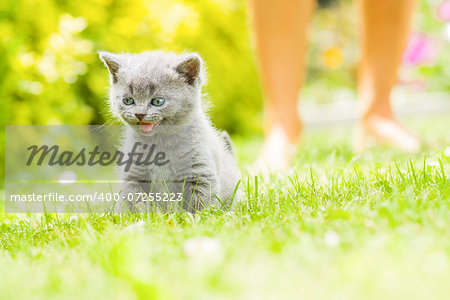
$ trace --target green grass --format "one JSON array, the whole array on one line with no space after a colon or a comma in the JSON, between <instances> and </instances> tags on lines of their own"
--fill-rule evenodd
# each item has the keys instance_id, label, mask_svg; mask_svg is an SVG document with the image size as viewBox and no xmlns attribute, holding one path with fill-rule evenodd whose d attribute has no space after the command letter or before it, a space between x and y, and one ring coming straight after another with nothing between
<instances>
[{"instance_id":1,"label":"green grass","mask_svg":"<svg viewBox=\"0 0 450 300\"><path fill-rule=\"evenodd\" d=\"M244 202L233 212L204 211L198 214L116 215L86 214L66 216L10 214L0 213L0 298L11 299L29 298L162 299L204 299L219 298L262 299L307 298L333 299L446 299L450 293L450 183L449 176L450 158L443 153L450 144L448 122L445 117L419 119L408 123L423 135L433 146L426 149L426 154L407 155L382 147L371 150L361 155L352 154L350 143L351 132L347 127L312 131L305 134L304 145L296 156L295 172L270 178L243 176ZM244 166L253 156L259 141L237 141L240 164Z\"/></svg>"}]
</instances>

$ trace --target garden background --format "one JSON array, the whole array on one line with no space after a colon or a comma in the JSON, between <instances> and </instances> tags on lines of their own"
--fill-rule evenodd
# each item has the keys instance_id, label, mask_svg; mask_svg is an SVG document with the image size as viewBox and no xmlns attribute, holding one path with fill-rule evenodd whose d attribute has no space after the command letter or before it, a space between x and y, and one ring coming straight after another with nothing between
<instances>
[{"instance_id":1,"label":"garden background","mask_svg":"<svg viewBox=\"0 0 450 300\"><path fill-rule=\"evenodd\" d=\"M197 51L205 59L208 70L209 80L204 90L212 105L210 113L215 125L228 131L232 134L245 137L262 133L262 98L253 54L246 13L246 2L239 0L145 0L34 1L30 0L1 1L0 8L0 125L11 124L101 124L114 122L106 109L107 89L107 71L98 58L97 50L136 52L158 49L181 51ZM311 29L307 79L302 98L303 103L321 103L332 102L343 98L355 100L355 86L358 55L357 19L353 2L345 0L337 1L320 1ZM415 21L414 30L427 40L402 69L400 80L407 91L450 92L450 26L439 17L438 6L441 2L436 0L422 0ZM4 134L2 130L0 148L4 143Z\"/></svg>"}]
</instances>

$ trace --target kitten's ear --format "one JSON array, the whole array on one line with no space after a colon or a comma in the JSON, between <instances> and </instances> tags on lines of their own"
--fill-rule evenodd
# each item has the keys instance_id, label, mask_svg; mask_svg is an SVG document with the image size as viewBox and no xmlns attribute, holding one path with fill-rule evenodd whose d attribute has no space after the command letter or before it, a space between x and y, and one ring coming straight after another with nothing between
<instances>
[{"instance_id":1,"label":"kitten's ear","mask_svg":"<svg viewBox=\"0 0 450 300\"><path fill-rule=\"evenodd\" d=\"M189 85L194 85L194 84L200 77L201 68L202 62L201 57L196 54L189 54L177 65L175 69L181 76Z\"/></svg>"},{"instance_id":2,"label":"kitten's ear","mask_svg":"<svg viewBox=\"0 0 450 300\"><path fill-rule=\"evenodd\" d=\"M99 54L100 59L102 60L108 69L113 81L113 83L117 83L118 77L117 79L117 75L120 65L120 60L119 55L103 51L100 51Z\"/></svg>"}]
</instances>

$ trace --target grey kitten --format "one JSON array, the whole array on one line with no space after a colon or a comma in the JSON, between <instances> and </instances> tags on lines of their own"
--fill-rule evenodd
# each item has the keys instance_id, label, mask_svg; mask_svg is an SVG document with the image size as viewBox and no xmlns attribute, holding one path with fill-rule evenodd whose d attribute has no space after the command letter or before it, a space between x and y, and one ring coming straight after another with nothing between
<instances>
[{"instance_id":1,"label":"grey kitten","mask_svg":"<svg viewBox=\"0 0 450 300\"><path fill-rule=\"evenodd\" d=\"M146 193L164 191L178 194L183 193L182 207L192 213L210 205L220 207L229 205L235 193L239 178L239 174L234 158L231 141L227 133L215 130L203 109L201 91L204 76L201 57L195 53L177 54L169 52L152 51L138 54L99 52L100 57L109 70L111 87L110 92L110 110L127 124L124 137L123 149L126 153L137 143L155 145L170 158L170 163L160 166L134 164L128 172L122 172L122 180L127 183L122 187L124 195L140 192ZM128 207L133 210L136 203L127 201Z\"/></svg>"}]
</instances>

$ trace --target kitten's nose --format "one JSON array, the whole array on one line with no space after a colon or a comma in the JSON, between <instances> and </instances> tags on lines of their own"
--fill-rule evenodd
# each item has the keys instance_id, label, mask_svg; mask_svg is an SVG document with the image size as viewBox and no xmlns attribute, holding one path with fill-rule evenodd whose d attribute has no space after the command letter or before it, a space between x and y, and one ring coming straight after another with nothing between
<instances>
[{"instance_id":1,"label":"kitten's nose","mask_svg":"<svg viewBox=\"0 0 450 300\"><path fill-rule=\"evenodd\" d=\"M146 115L147 114L136 113L135 116L140 120L142 120Z\"/></svg>"}]
</instances>

